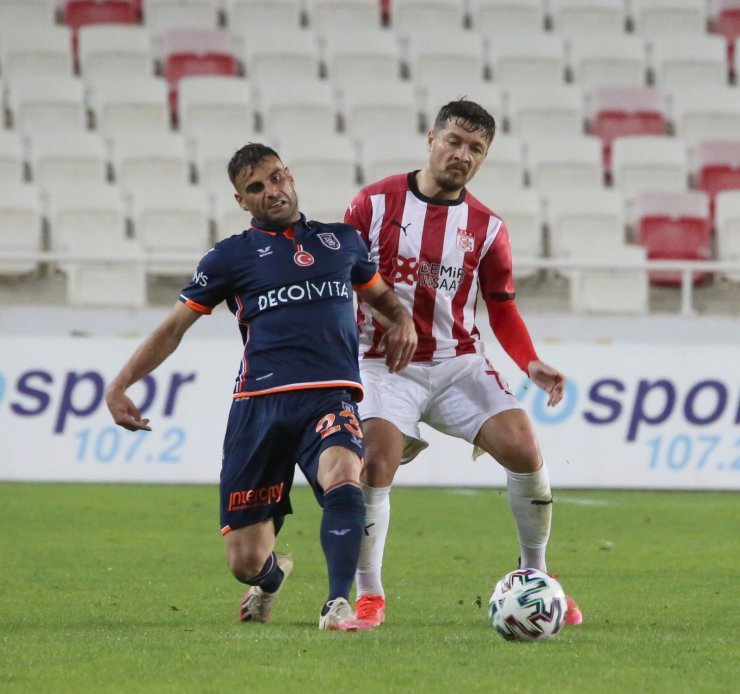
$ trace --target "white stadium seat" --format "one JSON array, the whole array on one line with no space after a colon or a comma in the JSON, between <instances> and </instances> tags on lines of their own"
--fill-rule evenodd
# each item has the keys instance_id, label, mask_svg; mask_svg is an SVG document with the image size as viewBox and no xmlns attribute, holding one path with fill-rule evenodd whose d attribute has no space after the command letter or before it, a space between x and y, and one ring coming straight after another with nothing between
<instances>
[{"instance_id":1,"label":"white stadium seat","mask_svg":"<svg viewBox=\"0 0 740 694\"><path fill-rule=\"evenodd\" d=\"M425 141L424 136L419 134L415 137L388 132L366 137L359 141L362 176L363 183L368 184L388 176L420 169L424 166L426 158Z\"/></svg>"},{"instance_id":2,"label":"white stadium seat","mask_svg":"<svg viewBox=\"0 0 740 694\"><path fill-rule=\"evenodd\" d=\"M0 44L0 63L2 67L3 80L8 84L13 84L42 75L48 77L58 76L63 77L72 77L74 69L72 54L72 34L68 27L49 24L41 24L33 27L33 31L19 29L17 32L3 32Z\"/></svg>"},{"instance_id":3,"label":"white stadium seat","mask_svg":"<svg viewBox=\"0 0 740 694\"><path fill-rule=\"evenodd\" d=\"M369 83L348 85L342 92L342 113L346 130L353 138L362 139L382 134L387 136L392 133L412 137L419 133L419 112L416 95L411 84L407 82L397 81L385 84Z\"/></svg>"},{"instance_id":4,"label":"white stadium seat","mask_svg":"<svg viewBox=\"0 0 740 694\"><path fill-rule=\"evenodd\" d=\"M25 134L31 135L40 132L83 131L87 125L87 112L84 99L84 86L80 79L70 76L66 77L60 76L37 75L32 78L16 81L11 87L8 100L11 111L14 127Z\"/></svg>"},{"instance_id":5,"label":"white stadium seat","mask_svg":"<svg viewBox=\"0 0 740 694\"><path fill-rule=\"evenodd\" d=\"M283 81L272 83L262 83L258 89L259 101L259 111L262 130L274 137L278 137L283 133L312 131L316 134L329 134L337 131L337 107L333 89L329 82L314 79L288 83Z\"/></svg>"},{"instance_id":6,"label":"white stadium seat","mask_svg":"<svg viewBox=\"0 0 740 694\"><path fill-rule=\"evenodd\" d=\"M280 40L276 41L273 32L251 33L244 37L242 56L248 78L260 86L272 84L285 80L296 82L303 80L316 80L319 76L319 67L320 57L317 37L312 31L304 29L284 29L280 30Z\"/></svg>"},{"instance_id":7,"label":"white stadium seat","mask_svg":"<svg viewBox=\"0 0 740 694\"><path fill-rule=\"evenodd\" d=\"M740 130L740 91L735 87L722 86L708 87L698 85L693 87L673 91L671 101L671 111L675 134L691 147L700 140L711 139L736 139Z\"/></svg>"},{"instance_id":8,"label":"white stadium seat","mask_svg":"<svg viewBox=\"0 0 740 694\"><path fill-rule=\"evenodd\" d=\"M152 37L157 38L169 30L187 28L210 29L217 27L220 4L219 0L144 0L143 7L143 16L144 22Z\"/></svg>"},{"instance_id":9,"label":"white stadium seat","mask_svg":"<svg viewBox=\"0 0 740 694\"><path fill-rule=\"evenodd\" d=\"M573 80L586 91L597 87L608 86L645 86L648 72L647 50L645 40L641 37L628 34L621 35L583 34L569 38L569 62Z\"/></svg>"},{"instance_id":10,"label":"white stadium seat","mask_svg":"<svg viewBox=\"0 0 740 694\"><path fill-rule=\"evenodd\" d=\"M715 220L716 232L717 254L719 260L740 262L740 190L735 190L719 192L716 197ZM724 272L725 279L735 282L740 282L740 272Z\"/></svg>"},{"instance_id":11,"label":"white stadium seat","mask_svg":"<svg viewBox=\"0 0 740 694\"><path fill-rule=\"evenodd\" d=\"M489 41L489 61L493 80L505 86L525 84L531 85L560 83L565 81L565 38L550 33L534 34L495 34Z\"/></svg>"},{"instance_id":12,"label":"white stadium seat","mask_svg":"<svg viewBox=\"0 0 740 694\"><path fill-rule=\"evenodd\" d=\"M550 15L552 23L552 29L559 34L567 36L597 35L601 34L618 35L625 32L626 16L625 0L549 0Z\"/></svg>"},{"instance_id":13,"label":"white stadium seat","mask_svg":"<svg viewBox=\"0 0 740 694\"><path fill-rule=\"evenodd\" d=\"M187 278L196 266L200 257L211 245L208 198L205 190L197 186L190 186L173 181L163 181L160 185L139 190L132 197L132 214L135 237L142 246L151 262L147 265L147 274ZM166 255L178 254L187 256L181 261L166 260Z\"/></svg>"},{"instance_id":14,"label":"white stadium seat","mask_svg":"<svg viewBox=\"0 0 740 694\"><path fill-rule=\"evenodd\" d=\"M466 81L473 79L484 79L485 57L482 35L470 32L439 29L439 30L411 36L407 43L406 51L411 80L417 85L425 85L437 82Z\"/></svg>"},{"instance_id":15,"label":"white stadium seat","mask_svg":"<svg viewBox=\"0 0 740 694\"><path fill-rule=\"evenodd\" d=\"M582 134L584 130L584 99L580 86L557 83L552 85L516 88L512 86L507 92L507 114L510 132L525 138Z\"/></svg>"},{"instance_id":16,"label":"white stadium seat","mask_svg":"<svg viewBox=\"0 0 740 694\"><path fill-rule=\"evenodd\" d=\"M652 69L656 86L666 91L683 88L692 88L697 85L721 87L728 84L728 73L726 57L726 42L723 37L715 35L700 35L687 40L683 36L659 35L652 40Z\"/></svg>"},{"instance_id":17,"label":"white stadium seat","mask_svg":"<svg viewBox=\"0 0 740 694\"><path fill-rule=\"evenodd\" d=\"M90 95L91 109L95 118L96 128L107 137L120 133L133 132L164 132L168 130L170 121L167 84L162 78L151 76L123 76L114 80L109 80L98 82Z\"/></svg>"},{"instance_id":18,"label":"white stadium seat","mask_svg":"<svg viewBox=\"0 0 740 694\"><path fill-rule=\"evenodd\" d=\"M705 0L631 0L629 5L634 31L643 35L652 37L658 34L679 34L698 35L706 31L707 12Z\"/></svg>"},{"instance_id":19,"label":"white stadium seat","mask_svg":"<svg viewBox=\"0 0 740 694\"><path fill-rule=\"evenodd\" d=\"M408 37L417 33L424 33L430 30L434 31L440 27L444 27L453 32L463 27L464 11L465 5L464 0L392 0L390 22L392 28L399 36Z\"/></svg>"},{"instance_id":20,"label":"white stadium seat","mask_svg":"<svg viewBox=\"0 0 740 694\"><path fill-rule=\"evenodd\" d=\"M80 27L79 34L79 54L80 72L87 86L94 88L101 83L128 77L151 77L154 73L154 61L151 53L149 32L145 26L118 24L93 24Z\"/></svg>"},{"instance_id":21,"label":"white stadium seat","mask_svg":"<svg viewBox=\"0 0 740 694\"><path fill-rule=\"evenodd\" d=\"M37 253L42 249L42 232L41 207L38 190L34 186L16 181L6 180L0 186L0 276L16 276L34 272L39 265L36 260L12 261L3 255L7 252Z\"/></svg>"},{"instance_id":22,"label":"white stadium seat","mask_svg":"<svg viewBox=\"0 0 740 694\"><path fill-rule=\"evenodd\" d=\"M6 184L19 184L25 179L25 153L22 139L17 132L8 130L0 130L0 187Z\"/></svg>"},{"instance_id":23,"label":"white stadium seat","mask_svg":"<svg viewBox=\"0 0 740 694\"><path fill-rule=\"evenodd\" d=\"M354 26L370 31L374 28L381 28L381 17L380 4L378 0L307 0L306 5L309 27L325 36L331 33L339 34Z\"/></svg>"},{"instance_id":24,"label":"white stadium seat","mask_svg":"<svg viewBox=\"0 0 740 694\"><path fill-rule=\"evenodd\" d=\"M320 181L321 185L329 189L345 185L355 185L357 178L357 168L355 148L348 136L339 134L319 135L309 139L292 137L286 132L278 138L278 151L283 162L295 177L297 187L302 188L307 181Z\"/></svg>"},{"instance_id":25,"label":"white stadium seat","mask_svg":"<svg viewBox=\"0 0 740 694\"><path fill-rule=\"evenodd\" d=\"M527 145L527 158L531 184L543 194L558 190L586 190L603 187L603 178L601 144L599 138L588 135L574 135L570 137L561 136L529 141Z\"/></svg>"},{"instance_id":26,"label":"white stadium seat","mask_svg":"<svg viewBox=\"0 0 740 694\"><path fill-rule=\"evenodd\" d=\"M329 79L333 85L340 89L349 84L371 81L381 83L394 81L400 78L401 60L400 51L396 37L390 31L361 27L356 27L342 32L324 35L323 41L324 51L324 59Z\"/></svg>"},{"instance_id":27,"label":"white stadium seat","mask_svg":"<svg viewBox=\"0 0 740 694\"><path fill-rule=\"evenodd\" d=\"M85 131L73 132L66 132L63 137L53 131L39 133L30 138L29 145L32 180L44 191L52 190L60 186L79 185L83 192L88 184L103 184L107 177L107 154L103 140L98 133Z\"/></svg>"},{"instance_id":28,"label":"white stadium seat","mask_svg":"<svg viewBox=\"0 0 740 694\"><path fill-rule=\"evenodd\" d=\"M298 28L301 24L302 12L302 0L226 0L228 26L231 31L238 35L246 36L264 30L277 30L282 31L286 29Z\"/></svg>"},{"instance_id":29,"label":"white stadium seat","mask_svg":"<svg viewBox=\"0 0 740 694\"><path fill-rule=\"evenodd\" d=\"M470 0L471 17L473 29L483 35L512 33L539 32L544 31L545 25L545 3L541 0Z\"/></svg>"},{"instance_id":30,"label":"white stadium seat","mask_svg":"<svg viewBox=\"0 0 740 694\"><path fill-rule=\"evenodd\" d=\"M16 35L20 33L27 33L29 27L48 26L53 25L56 19L56 0L0 0L0 42L4 41L6 37Z\"/></svg>"}]
</instances>

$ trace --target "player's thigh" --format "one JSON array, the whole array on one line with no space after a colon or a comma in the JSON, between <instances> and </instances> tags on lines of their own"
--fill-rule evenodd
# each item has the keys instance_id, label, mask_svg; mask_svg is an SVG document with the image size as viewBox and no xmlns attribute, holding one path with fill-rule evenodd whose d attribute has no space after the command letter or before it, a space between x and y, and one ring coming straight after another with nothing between
<instances>
[{"instance_id":1,"label":"player's thigh","mask_svg":"<svg viewBox=\"0 0 740 694\"><path fill-rule=\"evenodd\" d=\"M360 423L357 405L352 399L352 395L347 389L318 389L312 392L306 392L305 399L306 414L303 430L300 435L298 463L320 503L325 490L345 480L359 483L361 464L365 454L365 442L363 429Z\"/></svg>"},{"instance_id":2,"label":"player's thigh","mask_svg":"<svg viewBox=\"0 0 740 694\"><path fill-rule=\"evenodd\" d=\"M507 469L519 473L534 472L542 466L542 457L532 423L526 412L520 409L511 409L499 413L489 418L482 426L475 440L475 445L487 452Z\"/></svg>"},{"instance_id":3,"label":"player's thigh","mask_svg":"<svg viewBox=\"0 0 740 694\"><path fill-rule=\"evenodd\" d=\"M465 355L460 357L456 357L435 366L432 375L432 384L433 396L425 413L423 421L441 432L475 443L478 435L485 423L498 414L512 410L522 411L521 405L499 373L494 370L482 355Z\"/></svg>"},{"instance_id":4,"label":"player's thigh","mask_svg":"<svg viewBox=\"0 0 740 694\"><path fill-rule=\"evenodd\" d=\"M365 394L359 405L360 416L363 422L376 418L383 419L392 423L407 437L420 438L418 423L429 396L428 380L425 365L411 364L399 373L390 373L382 359L365 359L360 362L361 376Z\"/></svg>"},{"instance_id":5,"label":"player's thigh","mask_svg":"<svg viewBox=\"0 0 740 694\"><path fill-rule=\"evenodd\" d=\"M224 535L233 530L291 513L289 494L293 483L296 437L291 435L290 426L291 406L287 393L234 400L232 404L224 442L220 486L221 512L221 528Z\"/></svg>"}]
</instances>

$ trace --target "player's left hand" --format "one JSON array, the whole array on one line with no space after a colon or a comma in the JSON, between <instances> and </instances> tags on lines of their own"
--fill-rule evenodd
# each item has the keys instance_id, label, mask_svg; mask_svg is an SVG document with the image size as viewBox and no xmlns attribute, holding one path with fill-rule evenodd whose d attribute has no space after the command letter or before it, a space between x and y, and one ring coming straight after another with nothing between
<instances>
[{"instance_id":1,"label":"player's left hand","mask_svg":"<svg viewBox=\"0 0 740 694\"><path fill-rule=\"evenodd\" d=\"M411 360L416 350L418 338L412 319L405 317L399 321L392 323L381 339L377 348L379 352L385 353L385 363L391 373L396 373L406 367Z\"/></svg>"},{"instance_id":2,"label":"player's left hand","mask_svg":"<svg viewBox=\"0 0 740 694\"><path fill-rule=\"evenodd\" d=\"M547 392L549 396L547 403L548 406L555 406L561 401L565 393L566 379L564 375L557 370L545 363L539 360L532 360L528 366L528 373L531 381Z\"/></svg>"}]
</instances>

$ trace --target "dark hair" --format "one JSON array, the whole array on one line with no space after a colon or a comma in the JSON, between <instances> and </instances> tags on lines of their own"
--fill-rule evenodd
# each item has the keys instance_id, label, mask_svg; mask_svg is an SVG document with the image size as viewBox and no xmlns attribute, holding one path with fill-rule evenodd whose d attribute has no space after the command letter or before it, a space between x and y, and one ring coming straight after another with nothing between
<instances>
[{"instance_id":1,"label":"dark hair","mask_svg":"<svg viewBox=\"0 0 740 694\"><path fill-rule=\"evenodd\" d=\"M489 143L494 139L496 125L493 116L480 105L464 98L449 102L440 108L436 118L433 130L438 131L444 128L449 120L464 121L458 124L470 131L483 130Z\"/></svg>"},{"instance_id":2,"label":"dark hair","mask_svg":"<svg viewBox=\"0 0 740 694\"><path fill-rule=\"evenodd\" d=\"M228 164L227 168L230 181L234 184L237 176L246 168L253 168L260 164L263 160L269 157L273 157L280 158L276 151L269 146L259 143L252 143L250 142L235 152Z\"/></svg>"}]
</instances>

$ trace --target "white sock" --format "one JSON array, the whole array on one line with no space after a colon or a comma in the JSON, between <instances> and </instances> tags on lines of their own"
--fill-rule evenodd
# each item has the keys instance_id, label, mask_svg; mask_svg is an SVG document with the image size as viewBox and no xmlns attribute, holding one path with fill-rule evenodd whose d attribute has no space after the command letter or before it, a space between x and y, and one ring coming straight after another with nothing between
<instances>
[{"instance_id":1,"label":"white sock","mask_svg":"<svg viewBox=\"0 0 740 694\"><path fill-rule=\"evenodd\" d=\"M377 488L370 487L363 485L362 490L365 503L365 532L362 541L356 579L357 595L384 595L381 577L384 549L390 521L390 486Z\"/></svg>"},{"instance_id":2,"label":"white sock","mask_svg":"<svg viewBox=\"0 0 740 694\"><path fill-rule=\"evenodd\" d=\"M552 494L544 461L542 467L534 473L515 473L507 470L507 492L509 503L517 525L521 555L519 564L523 568L534 568L547 572L545 555L551 527L552 509Z\"/></svg>"}]
</instances>

